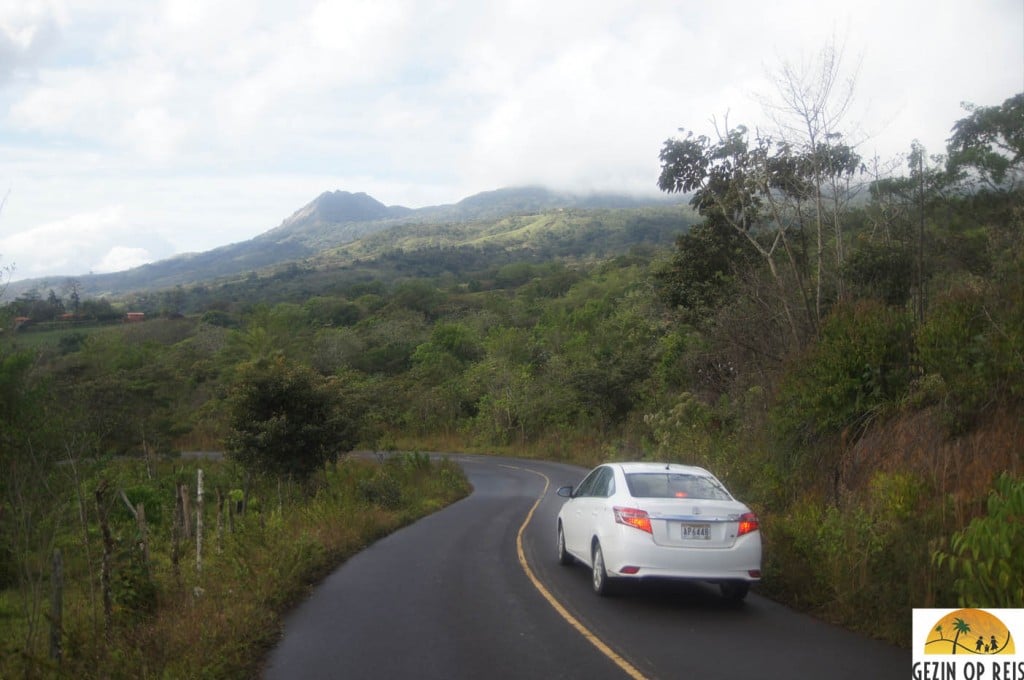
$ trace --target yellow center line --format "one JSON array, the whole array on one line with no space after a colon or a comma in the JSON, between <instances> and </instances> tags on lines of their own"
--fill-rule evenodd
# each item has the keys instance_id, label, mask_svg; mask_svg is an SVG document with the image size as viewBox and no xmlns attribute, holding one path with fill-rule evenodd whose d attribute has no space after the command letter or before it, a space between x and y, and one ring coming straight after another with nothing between
<instances>
[{"instance_id":1,"label":"yellow center line","mask_svg":"<svg viewBox=\"0 0 1024 680\"><path fill-rule=\"evenodd\" d=\"M534 586L560 616L582 635L589 642L634 680L646 680L645 676L631 664L618 654L586 627L561 604L539 580L527 562L523 546L523 536L537 508L543 499L550 485L550 479L541 472L526 468L502 465L502 467L530 472L543 478L545 482L544 489L531 508L518 532L517 539L517 552L519 561L524 571Z\"/></svg>"}]
</instances>

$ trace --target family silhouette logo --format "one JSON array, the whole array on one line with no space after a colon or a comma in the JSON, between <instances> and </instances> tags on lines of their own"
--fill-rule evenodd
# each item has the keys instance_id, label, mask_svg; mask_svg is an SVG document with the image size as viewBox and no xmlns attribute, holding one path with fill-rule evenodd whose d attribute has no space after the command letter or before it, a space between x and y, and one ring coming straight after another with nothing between
<instances>
[{"instance_id":1,"label":"family silhouette logo","mask_svg":"<svg viewBox=\"0 0 1024 680\"><path fill-rule=\"evenodd\" d=\"M992 609L966 608L954 610L930 609L914 609L913 614L914 646L912 676L915 680L1024 680L1024 655L1017 655L1013 631L1024 631L1024 609Z\"/></svg>"},{"instance_id":2,"label":"family silhouette logo","mask_svg":"<svg viewBox=\"0 0 1024 680\"><path fill-rule=\"evenodd\" d=\"M934 625L924 645L924 654L1015 654L1014 642L1008 627L998 617L983 609L960 609L942 616Z\"/></svg>"}]
</instances>

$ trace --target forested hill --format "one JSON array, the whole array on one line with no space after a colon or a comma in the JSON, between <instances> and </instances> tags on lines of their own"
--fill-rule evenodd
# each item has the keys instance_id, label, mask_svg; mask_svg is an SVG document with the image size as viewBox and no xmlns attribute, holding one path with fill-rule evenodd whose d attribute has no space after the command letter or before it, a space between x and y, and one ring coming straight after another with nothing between
<instances>
[{"instance_id":1,"label":"forested hill","mask_svg":"<svg viewBox=\"0 0 1024 680\"><path fill-rule=\"evenodd\" d=\"M968 107L943 156L928 156L916 142L901 173L875 178L840 136L796 144L759 137L755 127L739 126L720 138L685 136L664 142L659 187L691 195L697 216L684 206L532 207L485 218L483 198L421 221L366 196L331 194L292 220L307 230L280 229L265 239L319 245L315 256L209 283L111 299L82 299L61 290L32 298L14 297L0 311L0 443L0 666L1 677L45 677L50 667L45 615L53 547L61 547L70 594L63 675L77 675L123 677L154 673L183 629L178 651L214 639L217 652L191 655L202 663L234 645L235 623L256 620L265 639L267 602L291 602L260 579L304 559L323 561L331 549L282 518L339 512L319 502L345 497L359 506L346 516L374 516L409 496L387 470L335 494L336 458L351 450L493 451L589 465L608 460L646 459L706 466L758 514L765 548L761 592L834 623L909 646L914 607L1024 608L1024 267L1024 92L997 105ZM179 451L226 450L232 463L211 474L210 492L242 497L253 484L252 519L208 561L202 599L193 598L195 579L174 571L182 477ZM340 246L321 241L348 208L362 217L378 215L387 227ZM146 567L135 546L138 514L163 553ZM230 632L179 625L159 635L150 626L184 619L197 624L230 622ZM233 615L196 616L194 603L217 598L210 610ZM175 471L152 473L149 463L166 455ZM251 544L267 547L259 560L234 549ZM114 585L109 612L101 606L103 582ZM288 510L293 491L316 504ZM121 463L135 465L137 486L119 471Z\"/></svg>"},{"instance_id":2,"label":"forested hill","mask_svg":"<svg viewBox=\"0 0 1024 680\"><path fill-rule=\"evenodd\" d=\"M9 299L35 292L44 298L50 289L61 290L73 278L82 297L119 296L229 279L240 275L315 258L322 264L333 262L332 256L344 256L345 247L377 234L381 236L351 250L371 258L387 250L405 249L443 242L450 248L483 239L496 244L503 230L519 231L519 223L504 221L508 218L572 211L599 211L584 218L581 212L573 213L585 231L602 230L609 219L608 228L619 233L611 235L611 242L629 247L636 240L669 245L680 226L666 223L654 231L650 230L650 213L637 212L632 216L620 212L653 209L664 218L673 207L677 218L682 200L614 194L568 194L537 187L520 187L479 193L454 204L413 209L386 205L365 193L325 192L275 227L249 240L198 253L185 254L117 273L61 276L12 282L6 294ZM566 219L532 220L533 228L509 239L522 247L525 241L534 240L539 248L567 241ZM586 255L591 247L601 245L596 237L590 244L580 243L568 248L576 255ZM629 225L634 217L647 224L638 232ZM610 219L608 211L620 211Z\"/></svg>"}]
</instances>

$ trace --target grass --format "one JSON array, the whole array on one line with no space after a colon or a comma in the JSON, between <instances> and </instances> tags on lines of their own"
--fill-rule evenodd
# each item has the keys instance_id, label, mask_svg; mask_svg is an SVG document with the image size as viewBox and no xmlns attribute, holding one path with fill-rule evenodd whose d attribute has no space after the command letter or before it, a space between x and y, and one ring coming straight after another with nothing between
<instances>
[{"instance_id":1,"label":"grass","mask_svg":"<svg viewBox=\"0 0 1024 680\"><path fill-rule=\"evenodd\" d=\"M138 534L126 508L111 507L113 606L109 629L105 624L97 577L101 548L95 514L88 523L89 551L84 548L81 529L69 518L54 538L65 547L63 657L59 663L49 659L49 625L45 622L30 635L22 605L30 600L22 590L0 590L0 677L161 678L248 678L257 675L262 658L278 637L283 615L339 563L377 539L468 494L468 484L459 466L447 461L432 462L427 456L412 454L383 461L346 459L326 468L307 484L264 482L254 487L251 512L233 518L231 531L223 513L218 524L215 501L208 500L204 507L205 531L203 570L197 570L194 539L182 544L178 573L173 568L171 554L172 499L166 499L161 520L150 525L150 561L143 566L136 542ZM123 488L149 488L155 494L174 488L174 481L193 477L196 464L164 463L154 481L147 478L142 465L132 461L109 464L92 479L118 479ZM239 481L231 464L202 462L211 499L215 487ZM34 604L49 609L49 584ZM24 563L41 563L31 555L22 555Z\"/></svg>"}]
</instances>

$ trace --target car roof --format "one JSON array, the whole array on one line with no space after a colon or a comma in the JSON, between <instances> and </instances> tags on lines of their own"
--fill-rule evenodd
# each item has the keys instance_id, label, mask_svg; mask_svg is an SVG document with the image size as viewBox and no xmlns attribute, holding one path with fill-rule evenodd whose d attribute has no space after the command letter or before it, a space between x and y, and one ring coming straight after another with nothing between
<instances>
[{"instance_id":1,"label":"car roof","mask_svg":"<svg viewBox=\"0 0 1024 680\"><path fill-rule=\"evenodd\" d=\"M709 476L713 476L709 471L703 468L695 466L672 463L642 461L628 462L615 463L609 464L619 467L624 474L644 473L669 472L681 474L695 474Z\"/></svg>"}]
</instances>

